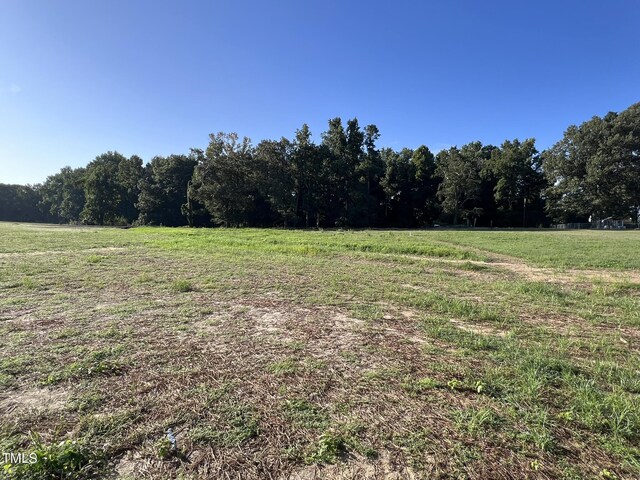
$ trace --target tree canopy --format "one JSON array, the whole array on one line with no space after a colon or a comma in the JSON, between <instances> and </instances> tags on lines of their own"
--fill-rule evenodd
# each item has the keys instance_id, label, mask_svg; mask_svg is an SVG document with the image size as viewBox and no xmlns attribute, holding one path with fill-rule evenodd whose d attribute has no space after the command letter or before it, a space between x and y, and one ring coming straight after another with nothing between
<instances>
[{"instance_id":1,"label":"tree canopy","mask_svg":"<svg viewBox=\"0 0 640 480\"><path fill-rule=\"evenodd\" d=\"M138 155L127 157L113 150L100 155L81 168L64 167L39 185L0 185L0 220L120 225L131 224L211 226L352 227L423 227L436 223L457 225L531 227L557 222L597 220L609 217L638 219L640 200L640 102L619 113L610 113L567 128L561 140L545 151L538 152L533 138L505 140L500 146L483 145L479 140L433 153L426 145L395 150L378 146L382 134L376 125L360 126L358 119L332 118L316 144L307 123L302 125L291 139L263 140L254 146L250 139L229 131L210 135L206 149L192 148L189 153L154 157L146 165Z\"/></svg>"}]
</instances>

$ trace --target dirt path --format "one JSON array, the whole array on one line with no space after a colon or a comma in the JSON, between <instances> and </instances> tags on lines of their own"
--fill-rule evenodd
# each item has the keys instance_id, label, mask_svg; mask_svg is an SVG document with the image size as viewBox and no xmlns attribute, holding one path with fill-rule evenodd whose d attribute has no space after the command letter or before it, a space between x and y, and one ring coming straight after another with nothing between
<instances>
[{"instance_id":1,"label":"dirt path","mask_svg":"<svg viewBox=\"0 0 640 480\"><path fill-rule=\"evenodd\" d=\"M30 257L31 256L36 256L55 255L75 253L107 253L127 250L131 247L97 247L93 248L74 250L50 250L38 251L16 252L12 252L0 253L0 259L5 258L16 258L24 256Z\"/></svg>"},{"instance_id":2,"label":"dirt path","mask_svg":"<svg viewBox=\"0 0 640 480\"><path fill-rule=\"evenodd\" d=\"M450 264L470 264L505 270L528 280L556 283L575 283L599 281L608 283L613 282L633 282L640 283L640 272L635 270L627 270L623 271L606 269L586 269L539 267L530 265L523 259L476 248L469 247L469 250L487 257L488 261L449 259L439 257L435 258L413 255L409 255L405 257L421 260L427 259Z\"/></svg>"}]
</instances>

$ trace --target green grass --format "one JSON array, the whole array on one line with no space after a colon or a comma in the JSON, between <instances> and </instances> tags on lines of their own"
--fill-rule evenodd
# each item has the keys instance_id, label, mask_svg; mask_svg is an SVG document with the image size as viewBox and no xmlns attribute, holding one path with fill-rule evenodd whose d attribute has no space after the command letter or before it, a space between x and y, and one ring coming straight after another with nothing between
<instances>
[{"instance_id":1,"label":"green grass","mask_svg":"<svg viewBox=\"0 0 640 480\"><path fill-rule=\"evenodd\" d=\"M189 292L194 290L194 288L191 282L187 280L181 279L183 280L176 280L172 282L171 287L173 291L180 293L184 293Z\"/></svg>"},{"instance_id":2,"label":"green grass","mask_svg":"<svg viewBox=\"0 0 640 480\"><path fill-rule=\"evenodd\" d=\"M638 240L640 232L636 231L572 230L507 231L503 230L489 231L463 231L437 231L426 234L430 239L440 241L453 246L478 248L490 252L508 255L523 259L537 265L573 268L610 268L624 270L640 269L640 259L633 246Z\"/></svg>"},{"instance_id":3,"label":"green grass","mask_svg":"<svg viewBox=\"0 0 640 480\"><path fill-rule=\"evenodd\" d=\"M374 471L410 478L640 478L640 361L636 351L640 336L640 232L573 231L315 231L145 228L127 229L0 224L0 438L3 451L46 452L51 461L32 466L10 466L10 478L60 478L60 468L79 478L109 478L126 469L155 478L281 478L322 468L329 478ZM177 431L179 452L167 451L166 428Z\"/></svg>"},{"instance_id":4,"label":"green grass","mask_svg":"<svg viewBox=\"0 0 640 480\"><path fill-rule=\"evenodd\" d=\"M227 406L220 411L220 421L224 424L222 428L218 428L214 426L203 424L196 425L189 433L190 440L196 444L228 447L232 447L241 445L248 440L257 436L259 432L259 419L256 413L251 408L244 406Z\"/></svg>"}]
</instances>

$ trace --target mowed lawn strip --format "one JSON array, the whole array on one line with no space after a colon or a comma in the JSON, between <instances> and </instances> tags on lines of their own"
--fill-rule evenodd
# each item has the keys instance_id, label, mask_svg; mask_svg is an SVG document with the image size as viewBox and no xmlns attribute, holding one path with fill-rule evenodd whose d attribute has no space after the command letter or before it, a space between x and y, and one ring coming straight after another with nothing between
<instances>
[{"instance_id":1,"label":"mowed lawn strip","mask_svg":"<svg viewBox=\"0 0 640 480\"><path fill-rule=\"evenodd\" d=\"M129 230L0 224L0 406L2 451L36 452L44 462L7 467L9 478L53 478L73 470L77 478L118 475L123 478L220 478L237 475L243 478L312 478L317 472L327 478L382 478L390 474L419 478L637 478L640 474L640 361L640 286L631 274L620 278L618 267L597 266L600 260L617 256L606 247L609 236L619 255L640 264L636 232L599 232L599 253L588 265L602 277L580 276L546 266L551 275L533 278L523 270L500 267L487 238L509 238L514 232L307 231L139 228ZM575 243L574 232L550 232L556 242ZM178 451L173 451L165 436L168 427L176 434ZM572 252L558 264L577 269ZM556 256L573 250L560 246ZM517 258L516 251L499 251Z\"/></svg>"}]
</instances>

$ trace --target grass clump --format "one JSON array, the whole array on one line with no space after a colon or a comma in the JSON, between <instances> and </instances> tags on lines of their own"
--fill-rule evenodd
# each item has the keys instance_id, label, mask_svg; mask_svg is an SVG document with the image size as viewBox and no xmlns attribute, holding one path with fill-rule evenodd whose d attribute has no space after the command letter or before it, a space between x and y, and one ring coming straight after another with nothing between
<instances>
[{"instance_id":1,"label":"grass clump","mask_svg":"<svg viewBox=\"0 0 640 480\"><path fill-rule=\"evenodd\" d=\"M43 382L46 386L60 383L69 380L86 379L101 375L112 375L120 372L123 368L123 364L117 360L123 350L121 347L107 348L90 353L80 360L72 362L50 373Z\"/></svg>"},{"instance_id":2,"label":"grass clump","mask_svg":"<svg viewBox=\"0 0 640 480\"><path fill-rule=\"evenodd\" d=\"M202 425L197 426L189 432L189 437L194 443L206 445L211 445L225 447L232 447L240 445L252 438L256 437L259 432L259 417L253 409L247 406L241 405L225 407L220 413L219 420L216 424Z\"/></svg>"},{"instance_id":3,"label":"grass clump","mask_svg":"<svg viewBox=\"0 0 640 480\"><path fill-rule=\"evenodd\" d=\"M271 373L277 375L286 375L295 373L298 369L298 366L294 358L287 358L280 361L274 362L267 366L267 370Z\"/></svg>"},{"instance_id":4,"label":"grass clump","mask_svg":"<svg viewBox=\"0 0 640 480\"><path fill-rule=\"evenodd\" d=\"M177 293L185 293L190 292L194 290L194 285L189 281L184 279L180 279L172 282L171 287L172 290Z\"/></svg>"},{"instance_id":5,"label":"grass clump","mask_svg":"<svg viewBox=\"0 0 640 480\"><path fill-rule=\"evenodd\" d=\"M429 452L434 443L434 437L431 431L425 428L401 433L394 435L393 440L394 444L398 445L407 458L409 465L417 468L421 468L425 466L425 454Z\"/></svg>"},{"instance_id":6,"label":"grass clump","mask_svg":"<svg viewBox=\"0 0 640 480\"><path fill-rule=\"evenodd\" d=\"M459 411L455 413L454 418L455 423L458 428L473 435L478 434L485 433L489 430L497 428L501 424L502 420L495 412L494 410L488 407L482 407L480 408L470 408Z\"/></svg>"},{"instance_id":7,"label":"grass clump","mask_svg":"<svg viewBox=\"0 0 640 480\"><path fill-rule=\"evenodd\" d=\"M93 254L86 257L86 262L89 264L98 264L102 262L106 257L99 255L98 255Z\"/></svg>"},{"instance_id":8,"label":"grass clump","mask_svg":"<svg viewBox=\"0 0 640 480\"><path fill-rule=\"evenodd\" d=\"M311 464L335 463L337 460L348 452L356 452L368 458L375 458L379 455L368 443L363 441L361 437L365 429L364 425L361 422L355 421L335 425L326 429L305 451L302 458L304 463Z\"/></svg>"},{"instance_id":9,"label":"grass clump","mask_svg":"<svg viewBox=\"0 0 640 480\"><path fill-rule=\"evenodd\" d=\"M441 386L439 382L431 378L421 378L415 379L407 377L402 384L403 389L408 392L410 396L416 396L424 393L428 391Z\"/></svg>"},{"instance_id":10,"label":"grass clump","mask_svg":"<svg viewBox=\"0 0 640 480\"><path fill-rule=\"evenodd\" d=\"M621 391L611 392L604 392L597 388L592 380L577 378L571 386L572 409L576 421L595 431L614 435L616 437L622 437L631 441L640 441L640 399L635 395Z\"/></svg>"},{"instance_id":11,"label":"grass clump","mask_svg":"<svg viewBox=\"0 0 640 480\"><path fill-rule=\"evenodd\" d=\"M346 452L346 444L342 435L337 432L327 431L322 433L315 444L308 450L304 456L305 463L310 464L335 463L339 456L345 452Z\"/></svg>"},{"instance_id":12,"label":"grass clump","mask_svg":"<svg viewBox=\"0 0 640 480\"><path fill-rule=\"evenodd\" d=\"M291 422L296 425L311 429L316 429L324 427L327 425L328 419L327 415L322 412L320 408L305 400L301 399L295 399L291 400L286 400L281 408L286 418Z\"/></svg>"}]
</instances>

